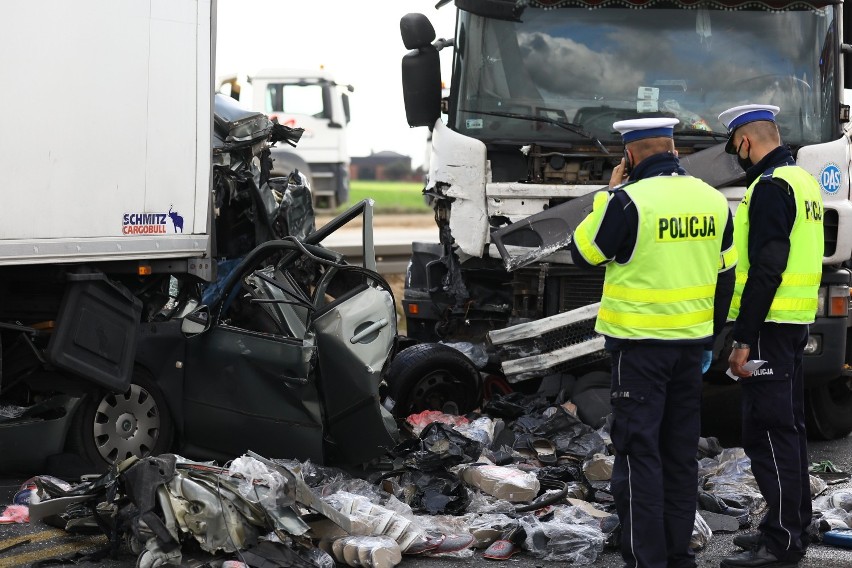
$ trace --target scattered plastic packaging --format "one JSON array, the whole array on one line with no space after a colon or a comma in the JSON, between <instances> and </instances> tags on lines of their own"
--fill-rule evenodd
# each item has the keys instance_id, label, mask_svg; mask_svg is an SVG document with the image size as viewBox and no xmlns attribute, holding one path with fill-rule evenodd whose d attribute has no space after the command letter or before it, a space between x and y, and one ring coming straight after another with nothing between
<instances>
[{"instance_id":1,"label":"scattered plastic packaging","mask_svg":"<svg viewBox=\"0 0 852 568\"><path fill-rule=\"evenodd\" d=\"M448 535L463 535L467 536L471 534L469 525L471 516L469 515L460 516L442 515L420 515L415 518L415 522L426 534L438 539L442 538L446 539ZM429 552L429 556L436 556L454 558L469 558L473 556L476 539L470 541L470 546L465 546L459 550L454 550L447 552Z\"/></svg>"},{"instance_id":2,"label":"scattered plastic packaging","mask_svg":"<svg viewBox=\"0 0 852 568\"><path fill-rule=\"evenodd\" d=\"M475 547L480 548L486 548L494 541L500 539L505 532L518 524L517 520L505 514L498 514L472 514L466 516L468 529L475 539Z\"/></svg>"},{"instance_id":3,"label":"scattered plastic packaging","mask_svg":"<svg viewBox=\"0 0 852 568\"><path fill-rule=\"evenodd\" d=\"M238 491L247 500L256 503L260 503L267 507L272 508L283 505L290 505L295 501L289 498L287 503L281 503L281 497L290 493L282 488L287 484L281 473L270 469L257 459L244 455L233 460L228 470L228 474L232 476L240 475ZM257 485L264 485L267 491L258 491Z\"/></svg>"},{"instance_id":4,"label":"scattered plastic packaging","mask_svg":"<svg viewBox=\"0 0 852 568\"><path fill-rule=\"evenodd\" d=\"M747 508L751 511L758 509L764 501L751 470L751 464L749 459L742 448L727 448L721 452L717 461L718 465L714 467L705 467L710 464L702 462L708 475L704 485L703 489L716 495L730 504L736 503L738 507Z\"/></svg>"},{"instance_id":5,"label":"scattered plastic packaging","mask_svg":"<svg viewBox=\"0 0 852 568\"><path fill-rule=\"evenodd\" d=\"M427 540L422 530L409 519L391 510L371 502L365 497L345 492L339 492L323 498L328 504L351 520L351 533L355 536L386 536L390 537L399 544L400 549L404 552L414 545L423 543Z\"/></svg>"},{"instance_id":6,"label":"scattered plastic packaging","mask_svg":"<svg viewBox=\"0 0 852 568\"><path fill-rule=\"evenodd\" d=\"M822 479L814 475L810 475L810 490L812 499L818 496L824 492L828 487L828 483Z\"/></svg>"},{"instance_id":7,"label":"scattered plastic packaging","mask_svg":"<svg viewBox=\"0 0 852 568\"><path fill-rule=\"evenodd\" d=\"M424 410L423 412L411 415L406 418L406 422L412 426L413 432L418 437L425 428L431 424L436 422L453 426L459 426L468 424L469 420L462 416L458 416L444 413L440 411L430 410Z\"/></svg>"},{"instance_id":8,"label":"scattered plastic packaging","mask_svg":"<svg viewBox=\"0 0 852 568\"><path fill-rule=\"evenodd\" d=\"M333 477L328 482L320 485L315 488L318 493L322 496L330 495L341 491L358 495L365 497L374 503L381 504L387 496L382 494L379 487L361 478L343 477Z\"/></svg>"},{"instance_id":9,"label":"scattered plastic packaging","mask_svg":"<svg viewBox=\"0 0 852 568\"><path fill-rule=\"evenodd\" d=\"M452 427L442 423L431 423L420 433L420 440L413 440L414 452L409 446L404 453L406 465L413 466L417 469L424 472L446 472L446 468L463 463L472 463L477 461L481 454L483 447L478 441L470 439L455 431ZM399 446L408 446L405 443Z\"/></svg>"},{"instance_id":10,"label":"scattered plastic packaging","mask_svg":"<svg viewBox=\"0 0 852 568\"><path fill-rule=\"evenodd\" d=\"M852 512L852 490L848 489L838 489L827 495L822 496L814 500L813 505L814 510L819 510L842 509L848 512Z\"/></svg>"},{"instance_id":11,"label":"scattered plastic packaging","mask_svg":"<svg viewBox=\"0 0 852 568\"><path fill-rule=\"evenodd\" d=\"M28 505L40 503L41 499L38 493L38 487L32 479L23 483L19 489L15 494L13 498L13 504L18 505Z\"/></svg>"},{"instance_id":12,"label":"scattered plastic packaging","mask_svg":"<svg viewBox=\"0 0 852 568\"><path fill-rule=\"evenodd\" d=\"M539 481L534 473L524 472L512 467L489 465L463 465L456 472L462 480L492 496L512 502L528 502L533 500L539 493L541 486Z\"/></svg>"},{"instance_id":13,"label":"scattered plastic packaging","mask_svg":"<svg viewBox=\"0 0 852 568\"><path fill-rule=\"evenodd\" d=\"M25 505L8 505L0 516L0 524L23 523L29 523L29 508Z\"/></svg>"},{"instance_id":14,"label":"scattered plastic packaging","mask_svg":"<svg viewBox=\"0 0 852 568\"><path fill-rule=\"evenodd\" d=\"M589 481L603 481L610 480L612 475L614 463L614 456L607 456L603 454L597 453L583 463L583 473Z\"/></svg>"},{"instance_id":15,"label":"scattered plastic packaging","mask_svg":"<svg viewBox=\"0 0 852 568\"><path fill-rule=\"evenodd\" d=\"M536 557L546 561L565 561L575 564L593 564L602 551L606 537L600 528L599 521L577 507L557 506L553 508L553 520L543 521L534 515L528 515L520 518L519 522L526 532L524 548Z\"/></svg>"},{"instance_id":16,"label":"scattered plastic packaging","mask_svg":"<svg viewBox=\"0 0 852 568\"><path fill-rule=\"evenodd\" d=\"M456 431L467 437L480 443L487 447L491 445L494 438L495 428L494 421L487 417L482 417L466 424L461 424L454 427Z\"/></svg>"},{"instance_id":17,"label":"scattered plastic packaging","mask_svg":"<svg viewBox=\"0 0 852 568\"><path fill-rule=\"evenodd\" d=\"M835 490L830 494L819 497L813 501L813 507L814 513L819 516L816 521L818 524L818 532L823 533L829 530L834 530L848 528L852 528L852 491L848 489Z\"/></svg>"},{"instance_id":18,"label":"scattered plastic packaging","mask_svg":"<svg viewBox=\"0 0 852 568\"><path fill-rule=\"evenodd\" d=\"M701 515L696 511L691 540L690 541L690 548L693 550L702 550L708 543L713 535L712 531Z\"/></svg>"},{"instance_id":19,"label":"scattered plastic packaging","mask_svg":"<svg viewBox=\"0 0 852 568\"><path fill-rule=\"evenodd\" d=\"M376 568L391 568L401 562L402 556L400 546L393 538L386 536L349 536L335 540L332 544L332 552L335 559L339 562L353 567Z\"/></svg>"},{"instance_id":20,"label":"scattered plastic packaging","mask_svg":"<svg viewBox=\"0 0 852 568\"><path fill-rule=\"evenodd\" d=\"M819 531L824 532L830 530L852 528L852 513L850 513L841 508L828 509L820 512L818 521L819 523Z\"/></svg>"},{"instance_id":21,"label":"scattered plastic packaging","mask_svg":"<svg viewBox=\"0 0 852 568\"><path fill-rule=\"evenodd\" d=\"M515 512L515 505L505 500L497 498L482 492L474 492L470 504L467 508L468 512L488 515L489 514L501 514L499 513L511 514Z\"/></svg>"},{"instance_id":22,"label":"scattered plastic packaging","mask_svg":"<svg viewBox=\"0 0 852 568\"><path fill-rule=\"evenodd\" d=\"M414 512L418 513L441 514L463 514L470 503L472 493L458 477L444 470L435 470L428 472L414 470L405 472L400 480L401 493L398 494L403 502L409 505Z\"/></svg>"}]
</instances>

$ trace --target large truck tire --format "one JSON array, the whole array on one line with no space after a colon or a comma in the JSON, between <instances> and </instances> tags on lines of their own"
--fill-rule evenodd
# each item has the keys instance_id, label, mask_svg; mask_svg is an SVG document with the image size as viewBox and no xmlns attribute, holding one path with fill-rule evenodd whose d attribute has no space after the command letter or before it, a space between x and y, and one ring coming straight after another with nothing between
<instances>
[{"instance_id":1,"label":"large truck tire","mask_svg":"<svg viewBox=\"0 0 852 568\"><path fill-rule=\"evenodd\" d=\"M839 439L848 436L852 430L852 379L845 377L839 377L826 384L808 390L806 412L808 434L813 438L827 440Z\"/></svg>"},{"instance_id":2,"label":"large truck tire","mask_svg":"<svg viewBox=\"0 0 852 568\"><path fill-rule=\"evenodd\" d=\"M76 413L69 437L68 444L71 451L80 454L99 470L105 470L109 464L122 461L132 456L141 457L161 454L170 448L173 435L173 425L162 392L143 370L136 368L133 373L130 387L127 392L120 394L100 390L89 395Z\"/></svg>"},{"instance_id":3,"label":"large truck tire","mask_svg":"<svg viewBox=\"0 0 852 568\"><path fill-rule=\"evenodd\" d=\"M394 402L391 411L394 416L401 418L427 410L445 410L448 403L454 403L460 416L474 410L479 403L480 383L479 373L467 357L453 348L435 343L421 343L400 351L392 361L387 375L388 397Z\"/></svg>"}]
</instances>

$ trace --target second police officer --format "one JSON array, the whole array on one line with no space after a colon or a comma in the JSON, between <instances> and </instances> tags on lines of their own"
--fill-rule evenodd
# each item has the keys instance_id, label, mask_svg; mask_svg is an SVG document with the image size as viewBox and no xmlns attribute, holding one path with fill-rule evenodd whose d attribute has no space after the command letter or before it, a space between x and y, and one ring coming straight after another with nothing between
<instances>
[{"instance_id":1,"label":"second police officer","mask_svg":"<svg viewBox=\"0 0 852 568\"><path fill-rule=\"evenodd\" d=\"M718 116L730 133L726 151L735 155L746 174L747 189L735 215L735 241L740 259L736 271L736 286L729 317L734 320L732 352L729 359L730 371L741 378L743 423L742 444L751 461L752 472L768 507L756 533L736 536L733 542L746 551L723 560L721 567L796 567L810 542L806 529L812 517L804 411L803 353L808 337L808 324L814 321L822 269L823 250L822 201L818 182L796 163L788 147L782 146L775 118L780 108L769 105L745 105L729 109ZM753 373L742 368L749 358L767 361Z\"/></svg>"}]
</instances>

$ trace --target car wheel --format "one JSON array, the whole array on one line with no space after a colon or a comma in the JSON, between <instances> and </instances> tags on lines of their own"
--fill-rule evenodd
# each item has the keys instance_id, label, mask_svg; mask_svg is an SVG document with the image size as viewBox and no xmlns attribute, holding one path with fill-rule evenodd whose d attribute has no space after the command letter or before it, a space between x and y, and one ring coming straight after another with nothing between
<instances>
[{"instance_id":1,"label":"car wheel","mask_svg":"<svg viewBox=\"0 0 852 568\"><path fill-rule=\"evenodd\" d=\"M806 413L808 434L812 437L827 440L838 439L846 436L852 432L852 379L845 377L839 377L822 386L807 390L807 400Z\"/></svg>"},{"instance_id":2,"label":"car wheel","mask_svg":"<svg viewBox=\"0 0 852 568\"><path fill-rule=\"evenodd\" d=\"M392 361L387 375L388 397L395 402L391 410L395 417L404 418L411 414L428 410L445 410L447 403L454 403L460 415L472 411L479 402L480 378L477 370L466 356L453 348L434 343L423 343L401 350Z\"/></svg>"},{"instance_id":3,"label":"car wheel","mask_svg":"<svg viewBox=\"0 0 852 568\"><path fill-rule=\"evenodd\" d=\"M77 413L70 442L72 448L89 460L95 467L102 469L109 464L122 461L132 456L141 457L160 454L169 449L172 439L173 426L162 393L150 378L140 370L135 370L128 390L124 393L114 393L107 391L99 391L89 396Z\"/></svg>"}]
</instances>

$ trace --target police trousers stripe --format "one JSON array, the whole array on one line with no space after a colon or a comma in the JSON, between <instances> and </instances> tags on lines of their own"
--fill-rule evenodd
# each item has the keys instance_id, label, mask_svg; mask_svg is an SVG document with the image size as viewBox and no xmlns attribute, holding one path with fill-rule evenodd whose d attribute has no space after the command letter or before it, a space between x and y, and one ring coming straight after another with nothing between
<instances>
[{"instance_id":1,"label":"police trousers stripe","mask_svg":"<svg viewBox=\"0 0 852 568\"><path fill-rule=\"evenodd\" d=\"M635 563L636 559L634 541L633 501L632 482L632 473L629 456L625 456L628 472L629 511L630 521L630 538L631 554ZM621 366L623 351L618 351L617 376L618 385L621 386Z\"/></svg>"},{"instance_id":2,"label":"police trousers stripe","mask_svg":"<svg viewBox=\"0 0 852 568\"><path fill-rule=\"evenodd\" d=\"M767 438L768 438L771 451L776 472L776 477L778 482L779 498L779 508L778 517L779 525L788 533L788 542L786 550L790 549L792 542L792 536L789 530L784 526L783 522L782 513L783 509L782 486L776 458L770 434L767 430Z\"/></svg>"},{"instance_id":3,"label":"police trousers stripe","mask_svg":"<svg viewBox=\"0 0 852 568\"><path fill-rule=\"evenodd\" d=\"M636 559L634 543L634 528L633 505L632 476L632 472L630 462L630 455L624 457L627 463L628 475L629 503L630 527L630 533L631 555L636 563Z\"/></svg>"}]
</instances>

